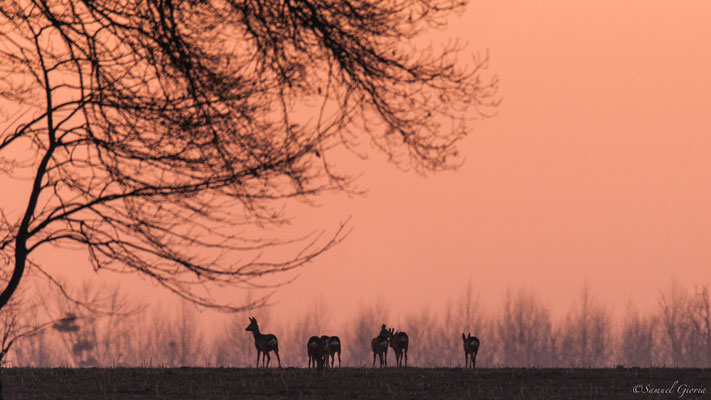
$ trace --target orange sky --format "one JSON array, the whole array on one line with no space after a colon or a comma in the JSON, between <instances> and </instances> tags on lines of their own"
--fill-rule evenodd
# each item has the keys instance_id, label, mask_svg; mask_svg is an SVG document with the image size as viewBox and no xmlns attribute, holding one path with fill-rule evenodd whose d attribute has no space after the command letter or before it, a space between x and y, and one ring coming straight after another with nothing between
<instances>
[{"instance_id":1,"label":"orange sky","mask_svg":"<svg viewBox=\"0 0 711 400\"><path fill-rule=\"evenodd\" d=\"M641 305L653 305L660 289L673 277L687 284L709 282L711 267L711 42L711 3L704 1L539 1L473 0L464 16L452 20L447 34L467 39L471 51L490 49L492 72L500 76L502 103L495 118L474 123L469 136L460 144L467 161L459 171L426 178L397 170L378 155L355 167L364 172L359 184L370 191L367 197L350 199L340 195L323 199L324 206L314 210L292 207L296 225L334 229L339 221L352 215L353 232L345 242L303 270L297 281L277 293L274 314L284 316L309 310L316 299L324 299L332 309L334 324L358 307L359 302L381 299L397 310L441 307L446 299L457 297L470 277L485 306L497 306L507 286L530 285L557 311L565 309L586 278L595 294L620 312L630 298Z\"/></svg>"},{"instance_id":2,"label":"orange sky","mask_svg":"<svg viewBox=\"0 0 711 400\"><path fill-rule=\"evenodd\" d=\"M418 308L430 303L435 307L460 294L470 276L485 305L497 306L507 286L529 285L557 311L567 308L586 278L595 294L621 313L630 298L640 305L655 305L658 293L674 276L685 285L709 281L711 267L711 30L711 3L704 1L472 1L465 15L451 23L449 33L468 39L471 50L490 48L492 70L500 77L503 102L495 118L474 124L469 137L461 145L467 161L459 171L425 179L393 169L374 157L365 167L361 184L370 190L367 198L335 202L317 213L324 223L352 214L355 228L349 240L303 271L299 280L278 294L284 304L298 298L299 305L280 304L280 309L307 309L311 300L322 296L336 309L352 310L360 300L380 297L397 309ZM328 285L314 285L324 279Z\"/></svg>"}]
</instances>

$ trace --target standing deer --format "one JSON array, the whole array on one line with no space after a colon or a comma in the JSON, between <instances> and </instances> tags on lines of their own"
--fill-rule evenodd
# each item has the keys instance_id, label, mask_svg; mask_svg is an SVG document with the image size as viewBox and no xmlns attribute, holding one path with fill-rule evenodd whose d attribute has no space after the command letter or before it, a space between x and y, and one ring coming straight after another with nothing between
<instances>
[{"instance_id":1,"label":"standing deer","mask_svg":"<svg viewBox=\"0 0 711 400\"><path fill-rule=\"evenodd\" d=\"M402 359L404 353L404 362L407 367L407 355L409 340L408 335L404 332L395 331L391 328L388 332L389 332L389 342L395 353L397 366L400 367L402 366Z\"/></svg>"},{"instance_id":2,"label":"standing deer","mask_svg":"<svg viewBox=\"0 0 711 400\"><path fill-rule=\"evenodd\" d=\"M323 350L323 355L325 366L326 367L328 367L329 349L329 339L330 337L326 335L322 335L320 338L322 342Z\"/></svg>"},{"instance_id":3,"label":"standing deer","mask_svg":"<svg viewBox=\"0 0 711 400\"><path fill-rule=\"evenodd\" d=\"M280 362L280 358L278 352L278 341L275 335L271 334L261 334L257 323L256 318L250 317L250 325L244 330L251 331L254 337L255 342L255 346L257 350L257 369L259 366L260 353L261 355L263 352L262 361L264 365L264 357L266 357L266 368L269 364L270 358L269 352L273 350L279 362L279 367L281 367Z\"/></svg>"},{"instance_id":4,"label":"standing deer","mask_svg":"<svg viewBox=\"0 0 711 400\"><path fill-rule=\"evenodd\" d=\"M328 354L331 358L331 367L333 367L335 362L335 354L338 353L339 367L341 366L341 342L338 336L330 336L328 342Z\"/></svg>"},{"instance_id":5,"label":"standing deer","mask_svg":"<svg viewBox=\"0 0 711 400\"><path fill-rule=\"evenodd\" d=\"M467 337L462 332L463 345L465 356L465 368L467 368L470 360L471 360L471 368L475 368L476 356L477 356L480 343L479 339L477 337L473 337L469 332Z\"/></svg>"},{"instance_id":6,"label":"standing deer","mask_svg":"<svg viewBox=\"0 0 711 400\"><path fill-rule=\"evenodd\" d=\"M373 353L373 369L375 366L376 354L379 358L380 362L380 367L387 366L388 336L389 333L386 328L386 324L383 324L379 335L371 340L371 346Z\"/></svg>"},{"instance_id":7,"label":"standing deer","mask_svg":"<svg viewBox=\"0 0 711 400\"><path fill-rule=\"evenodd\" d=\"M309 368L317 368L319 372L322 371L324 362L324 346L323 341L320 337L316 336L312 336L308 341L307 346L307 352L309 359Z\"/></svg>"}]
</instances>

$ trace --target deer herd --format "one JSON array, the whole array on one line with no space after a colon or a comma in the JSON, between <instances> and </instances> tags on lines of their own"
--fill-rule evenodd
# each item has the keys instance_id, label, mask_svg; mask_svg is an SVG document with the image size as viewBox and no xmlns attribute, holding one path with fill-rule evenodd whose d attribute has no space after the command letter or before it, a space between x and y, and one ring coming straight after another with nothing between
<instances>
[{"instance_id":1,"label":"deer herd","mask_svg":"<svg viewBox=\"0 0 711 400\"><path fill-rule=\"evenodd\" d=\"M386 328L386 324L382 324L379 335L371 340L371 347L373 354L373 367L374 369L377 356L380 368L387 366L387 356L389 347L393 349L396 359L396 365L400 367L407 366L407 358L409 339L407 333ZM316 368L319 372L323 370L324 366L328 367L330 357L330 367L334 367L336 355L338 355L339 368L341 364L341 339L337 336L327 336L313 336L308 339L306 346L308 361L308 368ZM263 366L268 367L271 358L269 353L274 351L280 368L281 366L278 350L278 340L274 334L262 334L255 318L250 317L250 323L246 330L252 332L257 350L257 367L259 367L259 360L261 354ZM476 360L480 343L479 339L470 333L466 336L462 333L463 346L465 358L465 368L475 368Z\"/></svg>"}]
</instances>

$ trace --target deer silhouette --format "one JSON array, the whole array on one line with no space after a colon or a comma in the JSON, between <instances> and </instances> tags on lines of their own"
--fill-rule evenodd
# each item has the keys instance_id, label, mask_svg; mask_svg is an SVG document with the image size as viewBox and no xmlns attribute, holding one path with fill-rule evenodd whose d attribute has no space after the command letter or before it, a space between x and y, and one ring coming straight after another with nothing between
<instances>
[{"instance_id":1,"label":"deer silhouette","mask_svg":"<svg viewBox=\"0 0 711 400\"><path fill-rule=\"evenodd\" d=\"M326 348L321 337L316 336L312 336L307 343L307 352L309 359L309 368L316 368L320 373L323 369L324 365L324 361L327 357L327 354L325 352Z\"/></svg>"},{"instance_id":2,"label":"deer silhouette","mask_svg":"<svg viewBox=\"0 0 711 400\"><path fill-rule=\"evenodd\" d=\"M320 338L322 342L323 350L323 355L325 362L325 363L324 367L328 367L329 349L329 339L330 337L326 335L322 335Z\"/></svg>"},{"instance_id":3,"label":"deer silhouette","mask_svg":"<svg viewBox=\"0 0 711 400\"><path fill-rule=\"evenodd\" d=\"M469 367L469 362L471 359L471 368L475 368L476 357L478 353L480 342L478 338L471 335L469 332L467 337L462 332L463 346L465 357L465 368Z\"/></svg>"},{"instance_id":4,"label":"deer silhouette","mask_svg":"<svg viewBox=\"0 0 711 400\"><path fill-rule=\"evenodd\" d=\"M396 357L396 363L398 367L402 367L403 354L404 356L404 363L407 367L407 354L409 342L409 336L404 332L394 331L392 328L388 331L389 335L389 341L390 347L392 347L395 353Z\"/></svg>"},{"instance_id":5,"label":"deer silhouette","mask_svg":"<svg viewBox=\"0 0 711 400\"><path fill-rule=\"evenodd\" d=\"M331 367L333 367L335 362L335 357L336 353L338 354L339 366L340 368L341 364L341 342L338 336L330 336L328 342L328 354L331 358Z\"/></svg>"},{"instance_id":6,"label":"deer silhouette","mask_svg":"<svg viewBox=\"0 0 711 400\"><path fill-rule=\"evenodd\" d=\"M250 317L250 325L244 330L251 331L254 337L255 342L255 346L257 350L257 369L259 366L259 358L263 352L262 361L264 365L264 357L266 357L266 368L269 364L270 358L269 352L274 351L278 361L279 367L281 367L280 362L280 358L278 352L278 341L275 335L271 334L262 334L260 333L257 321L254 317Z\"/></svg>"},{"instance_id":7,"label":"deer silhouette","mask_svg":"<svg viewBox=\"0 0 711 400\"><path fill-rule=\"evenodd\" d=\"M388 341L389 333L387 329L385 324L383 324L380 331L379 335L371 340L371 346L373 353L373 369L375 365L376 356L379 357L380 363L381 368L387 365L387 361Z\"/></svg>"}]
</instances>

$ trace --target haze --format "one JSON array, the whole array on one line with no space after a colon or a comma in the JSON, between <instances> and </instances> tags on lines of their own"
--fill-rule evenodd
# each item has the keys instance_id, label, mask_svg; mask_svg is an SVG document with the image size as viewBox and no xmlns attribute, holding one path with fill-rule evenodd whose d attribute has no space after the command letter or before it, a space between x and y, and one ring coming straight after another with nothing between
<instances>
[{"instance_id":1,"label":"haze","mask_svg":"<svg viewBox=\"0 0 711 400\"><path fill-rule=\"evenodd\" d=\"M564 310L586 280L597 298L617 310L632 299L640 306L653 306L660 289L673 278L690 285L709 282L711 259L711 112L711 5L704 1L472 1L465 15L451 21L447 30L435 37L456 36L468 42L471 52L490 50L490 72L500 76L502 104L494 118L474 122L460 149L467 162L457 171L426 177L399 171L378 154L366 162L353 162L355 170L364 172L358 183L369 195L353 199L342 195L321 198L323 206L312 210L298 205L287 210L304 233L314 228L335 229L338 222L351 216L352 232L346 241L299 272L297 281L278 290L272 314L281 319L309 310L316 300L328 303L335 322L346 320L363 303L381 302L391 307L391 316L408 309L439 309L471 280L484 306L496 307L507 287L530 286L556 311Z\"/></svg>"},{"instance_id":2,"label":"haze","mask_svg":"<svg viewBox=\"0 0 711 400\"><path fill-rule=\"evenodd\" d=\"M660 290L674 278L687 285L708 282L711 257L711 113L711 24L711 5L702 1L601 1L542 1L473 1L462 18L452 21L448 32L469 41L471 51L490 49L491 68L500 78L503 101L495 118L474 123L461 149L467 161L459 171L424 178L398 171L375 159L365 165L361 185L369 189L369 197L330 202L327 208L307 216L325 224L352 213L355 229L346 242L308 267L294 284L279 291L280 308L304 309L319 296L339 312L353 311L359 302L380 298L396 310L442 307L446 299L459 295L470 277L484 306L497 306L507 287L532 286L554 310L563 311L587 279L594 294L615 309L622 309L630 299L640 306L654 306Z\"/></svg>"}]
</instances>

